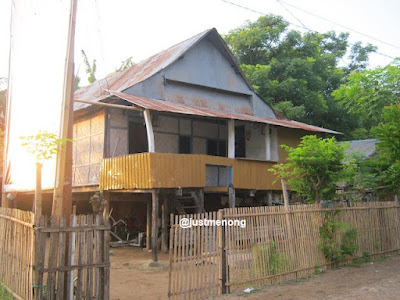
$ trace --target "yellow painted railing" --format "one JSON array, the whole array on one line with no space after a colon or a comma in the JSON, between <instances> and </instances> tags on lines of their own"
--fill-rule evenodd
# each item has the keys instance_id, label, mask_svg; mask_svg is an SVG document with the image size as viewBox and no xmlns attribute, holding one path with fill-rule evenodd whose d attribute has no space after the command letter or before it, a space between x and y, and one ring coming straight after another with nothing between
<instances>
[{"instance_id":1,"label":"yellow painted railing","mask_svg":"<svg viewBox=\"0 0 400 300\"><path fill-rule=\"evenodd\" d=\"M267 170L274 165L274 162L244 159L233 159L229 158L197 154L180 154L158 153L144 153L104 159L102 164L100 182L100 189L107 190L139 189L160 188L193 187L206 187L206 165L212 165L227 166L232 168L232 183L235 188L243 189L274 190L281 189L278 184L272 185L275 178L272 173Z\"/></svg>"}]
</instances>

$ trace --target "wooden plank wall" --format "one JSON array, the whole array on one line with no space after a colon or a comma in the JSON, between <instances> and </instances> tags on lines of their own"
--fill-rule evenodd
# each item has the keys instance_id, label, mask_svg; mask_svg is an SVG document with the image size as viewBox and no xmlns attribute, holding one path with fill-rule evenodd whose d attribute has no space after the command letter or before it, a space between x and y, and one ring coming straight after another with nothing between
<instances>
[{"instance_id":1,"label":"wooden plank wall","mask_svg":"<svg viewBox=\"0 0 400 300\"><path fill-rule=\"evenodd\" d=\"M0 283L5 285L8 290L12 293L15 298L20 299L25 299L29 300L33 299L32 282L32 271L34 240L34 232L33 228L34 214L30 212L7 208L0 208Z\"/></svg>"},{"instance_id":2,"label":"wooden plank wall","mask_svg":"<svg viewBox=\"0 0 400 300\"><path fill-rule=\"evenodd\" d=\"M170 298L198 299L211 298L223 291L232 292L252 286L282 282L311 275L317 268L325 269L332 264L324 256L319 246L321 242L319 231L327 212L337 211L336 219L358 229L358 236L356 242L359 246L356 255L361 257L365 251L373 256L400 252L400 206L395 202L352 203L351 207L320 208L313 205L304 205L261 207L244 207L223 209L217 212L198 215L178 216L171 220L170 256L171 260L170 285L169 294ZM221 220L226 222L237 220L236 226L214 227L193 227L185 229L179 227L179 223L183 217L195 220ZM205 251L210 242L217 243L219 251ZM206 286L210 287L208 294L199 294ZM199 262L209 263L209 269ZM338 233L337 238L341 238L343 231ZM242 227L244 220L246 226Z\"/></svg>"},{"instance_id":3,"label":"wooden plank wall","mask_svg":"<svg viewBox=\"0 0 400 300\"><path fill-rule=\"evenodd\" d=\"M110 284L109 232L110 226L101 216L87 215L76 216L72 215L70 226L66 226L66 219L62 217L58 218L53 215L50 219L50 225L46 224L46 219L43 215L39 221L39 226L35 228L36 238L35 289L35 299L109 299Z\"/></svg>"}]
</instances>

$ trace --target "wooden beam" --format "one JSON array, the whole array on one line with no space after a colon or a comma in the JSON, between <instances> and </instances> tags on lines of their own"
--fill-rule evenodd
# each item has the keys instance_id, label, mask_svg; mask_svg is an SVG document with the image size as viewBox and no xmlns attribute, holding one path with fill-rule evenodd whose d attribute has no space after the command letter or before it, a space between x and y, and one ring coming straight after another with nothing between
<instances>
[{"instance_id":1,"label":"wooden beam","mask_svg":"<svg viewBox=\"0 0 400 300\"><path fill-rule=\"evenodd\" d=\"M139 111L144 111L144 109L139 107L129 106L108 103L91 101L81 100L74 100L74 102L85 103L85 104L96 105L106 107L121 109Z\"/></svg>"},{"instance_id":2,"label":"wooden beam","mask_svg":"<svg viewBox=\"0 0 400 300\"><path fill-rule=\"evenodd\" d=\"M159 194L158 190L154 189L152 192L152 239L151 237L152 243L151 247L152 249L152 258L153 262L157 262L158 260L158 216L159 198Z\"/></svg>"},{"instance_id":3,"label":"wooden beam","mask_svg":"<svg viewBox=\"0 0 400 300\"><path fill-rule=\"evenodd\" d=\"M235 122L232 118L231 120L228 120L228 157L231 158L235 158Z\"/></svg>"},{"instance_id":4,"label":"wooden beam","mask_svg":"<svg viewBox=\"0 0 400 300\"><path fill-rule=\"evenodd\" d=\"M153 153L155 152L155 145L153 128L152 124L150 111L146 109L144 112L144 116L146 127L148 142L148 152Z\"/></svg>"}]
</instances>

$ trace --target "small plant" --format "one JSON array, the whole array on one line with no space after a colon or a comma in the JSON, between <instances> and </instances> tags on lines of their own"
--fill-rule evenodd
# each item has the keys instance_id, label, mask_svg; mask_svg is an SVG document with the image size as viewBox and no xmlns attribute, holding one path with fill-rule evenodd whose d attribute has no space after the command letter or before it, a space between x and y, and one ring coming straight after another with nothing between
<instances>
[{"instance_id":1,"label":"small plant","mask_svg":"<svg viewBox=\"0 0 400 300\"><path fill-rule=\"evenodd\" d=\"M262 274L266 273L269 274L276 274L283 271L284 268L289 264L289 260L285 254L281 252L279 252L276 248L275 242L269 241L267 245L257 244L252 249L254 269L257 270L257 273ZM263 267L264 262L268 262L268 268L266 265Z\"/></svg>"},{"instance_id":2,"label":"small plant","mask_svg":"<svg viewBox=\"0 0 400 300\"><path fill-rule=\"evenodd\" d=\"M0 282L0 299L3 300L11 300L15 298L10 294L8 292L2 284Z\"/></svg>"},{"instance_id":3,"label":"small plant","mask_svg":"<svg viewBox=\"0 0 400 300\"><path fill-rule=\"evenodd\" d=\"M351 226L349 224L341 222L336 218L339 212L340 211L333 211L325 213L324 221L323 225L319 228L320 234L322 241L319 246L323 251L325 258L333 263L334 266L338 266L346 257L354 257L355 253L359 247L355 242L357 238L358 234L356 228L348 228ZM339 233L341 230L343 233L341 239Z\"/></svg>"},{"instance_id":4,"label":"small plant","mask_svg":"<svg viewBox=\"0 0 400 300\"><path fill-rule=\"evenodd\" d=\"M363 252L362 256L360 257L355 258L352 263L354 265L358 265L370 262L371 260L371 254L368 252Z\"/></svg>"}]
</instances>

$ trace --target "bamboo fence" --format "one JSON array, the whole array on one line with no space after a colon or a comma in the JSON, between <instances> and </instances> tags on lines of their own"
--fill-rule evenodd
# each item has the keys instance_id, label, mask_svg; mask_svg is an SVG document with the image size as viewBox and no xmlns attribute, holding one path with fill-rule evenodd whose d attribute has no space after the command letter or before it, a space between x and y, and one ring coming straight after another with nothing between
<instances>
[{"instance_id":1,"label":"bamboo fence","mask_svg":"<svg viewBox=\"0 0 400 300\"><path fill-rule=\"evenodd\" d=\"M109 299L110 260L109 255L109 225L100 215L72 215L70 225L66 225L65 217L59 217L51 216L50 221L50 226L46 226L46 219L42 216L39 221L39 226L35 228L36 240L35 286L35 299Z\"/></svg>"},{"instance_id":2,"label":"bamboo fence","mask_svg":"<svg viewBox=\"0 0 400 300\"><path fill-rule=\"evenodd\" d=\"M109 225L101 216L87 215L78 216L72 215L68 227L64 216L59 218L53 216L49 219L42 215L35 221L35 215L31 212L7 208L0 208L0 283L17 299L35 300L50 299L109 299L109 292L110 288Z\"/></svg>"},{"instance_id":3,"label":"bamboo fence","mask_svg":"<svg viewBox=\"0 0 400 300\"><path fill-rule=\"evenodd\" d=\"M13 296L18 299L25 299L30 300L33 298L32 285L32 269L34 242L34 232L33 228L34 214L30 212L7 208L0 208L0 270L0 281Z\"/></svg>"},{"instance_id":4,"label":"bamboo fence","mask_svg":"<svg viewBox=\"0 0 400 300\"><path fill-rule=\"evenodd\" d=\"M400 251L400 206L394 202L372 202L368 203L356 203L344 207L322 208L311 205L230 208L221 210L217 213L211 214L176 216L171 221L170 257L171 261L169 298L200 299L251 287L310 276L317 269L325 269L333 263L325 258L320 246L322 242L319 231L328 212L337 212L334 216L335 220L348 224L346 228L357 228L357 237L355 242L359 247L356 252L356 256L362 256L364 252L374 256ZM245 222L247 226L227 226L214 228L205 226L199 226L186 229L180 227L179 223L182 218L218 220ZM346 229L341 229L336 234L336 240L340 241ZM216 244L209 253L205 250L211 241ZM198 261L211 262L212 267L206 268ZM343 263L350 263L350 256Z\"/></svg>"}]
</instances>

